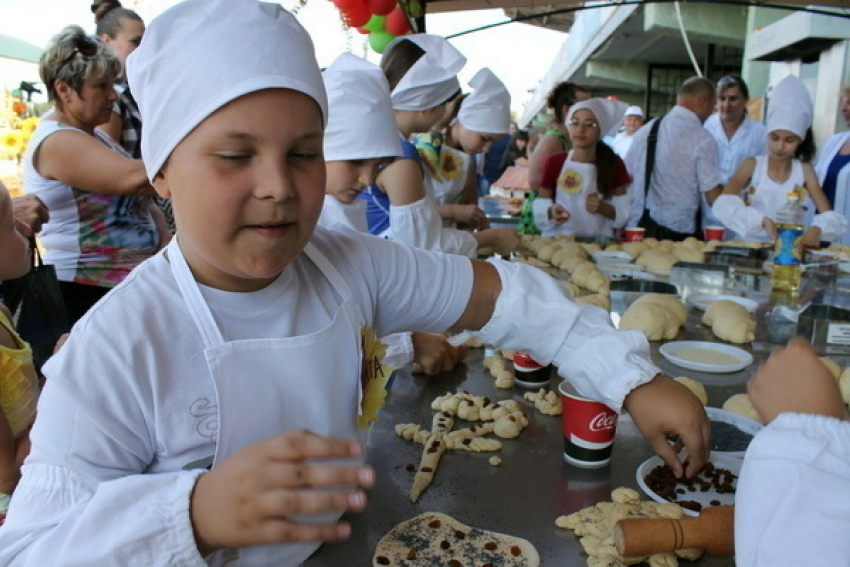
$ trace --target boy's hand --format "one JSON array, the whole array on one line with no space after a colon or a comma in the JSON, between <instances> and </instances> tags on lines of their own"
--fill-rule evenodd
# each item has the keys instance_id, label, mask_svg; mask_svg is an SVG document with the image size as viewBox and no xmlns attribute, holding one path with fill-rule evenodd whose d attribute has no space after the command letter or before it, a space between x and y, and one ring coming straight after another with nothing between
<instances>
[{"instance_id":1,"label":"boy's hand","mask_svg":"<svg viewBox=\"0 0 850 567\"><path fill-rule=\"evenodd\" d=\"M412 339L414 350L414 361L420 365L424 373L431 376L452 370L465 356L468 348L464 346L454 347L447 341L449 333L433 333L413 332Z\"/></svg>"},{"instance_id":2,"label":"boy's hand","mask_svg":"<svg viewBox=\"0 0 850 567\"><path fill-rule=\"evenodd\" d=\"M566 222L570 218L570 214L561 204L556 204L551 207L549 211L549 215L552 221L553 225L558 226Z\"/></svg>"},{"instance_id":3,"label":"boy's hand","mask_svg":"<svg viewBox=\"0 0 850 567\"><path fill-rule=\"evenodd\" d=\"M782 412L793 412L823 415L840 419L844 418L844 406L838 384L829 371L819 359L809 342L801 338L795 338L788 343L787 347L774 350L766 362L748 384L748 391L753 405L767 424Z\"/></svg>"},{"instance_id":4,"label":"boy's hand","mask_svg":"<svg viewBox=\"0 0 850 567\"><path fill-rule=\"evenodd\" d=\"M327 524L302 523L291 519L290 515L364 510L367 498L362 489L371 487L374 482L374 472L371 467L357 464L347 465L322 464L323 459L357 459L363 451L357 443L317 435L306 430L285 433L242 449L208 472L199 477L191 497L190 514L199 551L204 556L222 547L240 547L275 543L342 540L350 536L350 526L342 522Z\"/></svg>"},{"instance_id":5,"label":"boy's hand","mask_svg":"<svg viewBox=\"0 0 850 567\"><path fill-rule=\"evenodd\" d=\"M711 444L711 431L710 422L700 401L683 385L665 376L659 374L651 381L638 387L628 394L624 402L624 407L629 413L641 432L652 446L658 456L664 460L673 470L677 477L681 477L683 473L688 477L694 476L702 467L709 455ZM683 444L689 456L687 469L685 470L677 455ZM677 434L680 441L675 445L670 445L667 438Z\"/></svg>"}]
</instances>

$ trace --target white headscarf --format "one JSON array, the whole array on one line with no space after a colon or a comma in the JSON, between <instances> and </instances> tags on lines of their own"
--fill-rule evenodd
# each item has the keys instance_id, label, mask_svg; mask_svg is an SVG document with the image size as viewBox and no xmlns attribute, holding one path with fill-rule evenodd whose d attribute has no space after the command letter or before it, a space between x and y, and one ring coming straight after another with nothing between
<instances>
[{"instance_id":1,"label":"white headscarf","mask_svg":"<svg viewBox=\"0 0 850 567\"><path fill-rule=\"evenodd\" d=\"M800 79L790 75L780 81L774 88L768 102L767 119L767 126L768 132L779 130L787 130L805 140L808 129L813 125L813 104L808 91Z\"/></svg>"},{"instance_id":2,"label":"white headscarf","mask_svg":"<svg viewBox=\"0 0 850 567\"><path fill-rule=\"evenodd\" d=\"M131 54L127 62L127 77L143 118L142 155L148 176L152 181L175 147L208 116L229 102L249 93L271 88L285 88L301 92L315 99L327 121L327 99L309 35L291 14L278 5L254 0L187 0L164 12L149 24L142 45Z\"/></svg>"},{"instance_id":3,"label":"white headscarf","mask_svg":"<svg viewBox=\"0 0 850 567\"><path fill-rule=\"evenodd\" d=\"M458 120L464 128L480 133L509 134L511 96L502 82L487 68L481 68L470 81L470 86L475 90L463 100L458 115Z\"/></svg>"},{"instance_id":4,"label":"white headscarf","mask_svg":"<svg viewBox=\"0 0 850 567\"><path fill-rule=\"evenodd\" d=\"M391 104L389 87L383 71L377 66L349 53L344 53L322 73L328 97L329 118L324 137L324 153L326 161L354 160L398 156L402 155L400 139Z\"/></svg>"},{"instance_id":5,"label":"white headscarf","mask_svg":"<svg viewBox=\"0 0 850 567\"><path fill-rule=\"evenodd\" d=\"M442 37L426 34L415 34L397 38L391 42L384 52L383 57L387 57L389 53L403 41L411 41L422 49L425 53L405 74L392 91L391 97L394 110L405 111L421 111L431 109L447 101L452 95L460 90L460 84L456 76L466 63L466 58Z\"/></svg>"},{"instance_id":6,"label":"white headscarf","mask_svg":"<svg viewBox=\"0 0 850 567\"><path fill-rule=\"evenodd\" d=\"M600 98L592 98L587 100L581 101L576 103L571 106L566 119L566 123L570 122L574 114L577 110L584 109L591 111L595 116L600 128L600 139L619 127L622 122L626 110L628 105L620 101Z\"/></svg>"}]
</instances>

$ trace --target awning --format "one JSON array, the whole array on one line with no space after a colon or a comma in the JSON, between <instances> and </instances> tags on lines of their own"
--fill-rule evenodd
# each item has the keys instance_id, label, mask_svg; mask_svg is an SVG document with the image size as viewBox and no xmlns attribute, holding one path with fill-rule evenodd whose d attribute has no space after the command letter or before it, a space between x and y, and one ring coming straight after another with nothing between
<instances>
[{"instance_id":1,"label":"awning","mask_svg":"<svg viewBox=\"0 0 850 567\"><path fill-rule=\"evenodd\" d=\"M552 8L576 6L583 4L585 0L426 0L426 12L430 14L465 10L537 8L553 7ZM757 7L769 4L806 7L806 3L789 0L743 0L738 3L746 3ZM850 7L850 0L817 0L808 5L818 7ZM683 0L682 4L696 3L692 0ZM732 4L732 2L721 2L711 2L717 4Z\"/></svg>"},{"instance_id":2,"label":"awning","mask_svg":"<svg viewBox=\"0 0 850 567\"><path fill-rule=\"evenodd\" d=\"M24 41L4 34L0 34L0 58L10 59L34 63L38 63L43 50L34 45Z\"/></svg>"}]
</instances>

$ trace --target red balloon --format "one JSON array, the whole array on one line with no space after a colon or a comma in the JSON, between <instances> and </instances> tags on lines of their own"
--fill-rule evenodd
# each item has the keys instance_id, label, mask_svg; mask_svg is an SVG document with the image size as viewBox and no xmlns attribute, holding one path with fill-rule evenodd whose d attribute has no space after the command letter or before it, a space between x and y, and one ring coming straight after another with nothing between
<instances>
[{"instance_id":1,"label":"red balloon","mask_svg":"<svg viewBox=\"0 0 850 567\"><path fill-rule=\"evenodd\" d=\"M334 5L342 12L349 10L364 3L363 0L333 0Z\"/></svg>"},{"instance_id":2,"label":"red balloon","mask_svg":"<svg viewBox=\"0 0 850 567\"><path fill-rule=\"evenodd\" d=\"M393 9L397 7L397 0L367 0L368 7L374 14L383 16L388 14L393 11Z\"/></svg>"},{"instance_id":3,"label":"red balloon","mask_svg":"<svg viewBox=\"0 0 850 567\"><path fill-rule=\"evenodd\" d=\"M365 3L357 5L350 9L342 12L343 15L346 20L349 27L361 27L368 23L372 16L372 15Z\"/></svg>"},{"instance_id":4,"label":"red balloon","mask_svg":"<svg viewBox=\"0 0 850 567\"><path fill-rule=\"evenodd\" d=\"M361 34L366 35L370 34L372 32L371 31L362 27L356 27L355 29Z\"/></svg>"},{"instance_id":5,"label":"red balloon","mask_svg":"<svg viewBox=\"0 0 850 567\"><path fill-rule=\"evenodd\" d=\"M385 28L388 33L397 36L402 36L411 31L410 25L404 12L400 7L397 7L385 17Z\"/></svg>"}]
</instances>

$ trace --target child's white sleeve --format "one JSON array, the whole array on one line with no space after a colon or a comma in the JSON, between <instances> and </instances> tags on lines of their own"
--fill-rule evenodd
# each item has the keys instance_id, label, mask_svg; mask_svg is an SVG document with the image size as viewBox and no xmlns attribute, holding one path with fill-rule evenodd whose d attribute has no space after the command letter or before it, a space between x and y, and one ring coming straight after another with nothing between
<instances>
[{"instance_id":1,"label":"child's white sleeve","mask_svg":"<svg viewBox=\"0 0 850 567\"><path fill-rule=\"evenodd\" d=\"M615 218L613 223L615 228L622 228L628 223L632 214L631 203L631 198L627 191L626 195L614 195L611 200L611 204L615 210Z\"/></svg>"},{"instance_id":2,"label":"child's white sleeve","mask_svg":"<svg viewBox=\"0 0 850 567\"><path fill-rule=\"evenodd\" d=\"M773 567L779 565L850 565L850 431L850 422L811 414L782 413L758 433L748 448L736 491L735 524L736 560L738 565L750 567Z\"/></svg>"},{"instance_id":3,"label":"child's white sleeve","mask_svg":"<svg viewBox=\"0 0 850 567\"><path fill-rule=\"evenodd\" d=\"M491 320L476 334L486 343L501 348L525 351L543 365L551 363L558 367L559 375L568 378L582 395L602 402L619 412L627 394L637 387L653 379L660 371L651 361L649 344L643 332L638 330L618 330L614 328L606 311L598 307L577 305L567 297L553 278L540 270L516 263L491 260L498 272L502 283L502 289Z\"/></svg>"},{"instance_id":4,"label":"child's white sleeve","mask_svg":"<svg viewBox=\"0 0 850 567\"><path fill-rule=\"evenodd\" d=\"M828 211L815 215L812 225L821 229L821 240L830 242L841 239L846 234L848 227L847 219L840 213L833 211Z\"/></svg>"},{"instance_id":5,"label":"child's white sleeve","mask_svg":"<svg viewBox=\"0 0 850 567\"><path fill-rule=\"evenodd\" d=\"M746 235L761 230L763 221L765 214L757 209L747 206L739 196L735 195L721 194L715 201L712 207L712 211L719 221L728 229L742 235Z\"/></svg>"},{"instance_id":6,"label":"child's white sleeve","mask_svg":"<svg viewBox=\"0 0 850 567\"><path fill-rule=\"evenodd\" d=\"M406 332L404 333L397 333L385 336L380 339L386 346L386 354L383 360L383 364L392 367L394 370L405 366L413 362L415 353L412 338L412 333Z\"/></svg>"},{"instance_id":7,"label":"child's white sleeve","mask_svg":"<svg viewBox=\"0 0 850 567\"><path fill-rule=\"evenodd\" d=\"M553 200L549 198L541 198L539 197L532 202L532 211L535 224L539 229L543 230L551 228L553 225L549 215L549 210L554 204Z\"/></svg>"},{"instance_id":8,"label":"child's white sleeve","mask_svg":"<svg viewBox=\"0 0 850 567\"><path fill-rule=\"evenodd\" d=\"M390 207L390 222L392 239L420 249L474 257L478 248L477 241L471 233L456 229L444 227L440 216L434 204L426 198L407 205Z\"/></svg>"}]
</instances>

